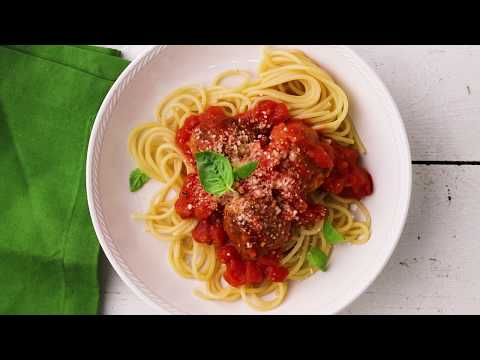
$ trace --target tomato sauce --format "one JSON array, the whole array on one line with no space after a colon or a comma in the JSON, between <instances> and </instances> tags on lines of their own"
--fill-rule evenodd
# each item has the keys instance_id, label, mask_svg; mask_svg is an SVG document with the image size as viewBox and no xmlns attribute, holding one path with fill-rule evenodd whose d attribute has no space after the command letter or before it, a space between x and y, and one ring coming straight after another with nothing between
<instances>
[{"instance_id":1,"label":"tomato sauce","mask_svg":"<svg viewBox=\"0 0 480 360\"><path fill-rule=\"evenodd\" d=\"M233 167L252 161L258 161L257 168L248 178L234 182L233 188L236 192L217 197L204 191L197 174L188 174L175 205L176 212L183 218L195 218L200 221L192 232L193 240L201 243L212 244L216 247L218 260L226 265L225 279L231 286L258 285L267 280L275 282L285 280L288 275L288 269L282 266L279 261L283 246L291 238L293 229L298 226L310 227L327 215L327 209L311 200L310 193L318 189L347 197L360 199L374 192L371 175L359 164L359 154L356 150L342 146L322 136L302 121L290 118L286 105L268 100L259 103L254 109L234 117L227 116L221 107L210 107L203 114L189 116L176 135L177 144L191 164L195 165L194 154L198 151L214 151L228 157Z\"/></svg>"},{"instance_id":2,"label":"tomato sauce","mask_svg":"<svg viewBox=\"0 0 480 360\"><path fill-rule=\"evenodd\" d=\"M199 220L204 220L210 217L211 214L217 209L218 205L215 197L204 190L197 174L189 174L186 178L185 182L179 194L179 196L175 204L176 211L183 219L191 218L195 218Z\"/></svg>"},{"instance_id":3,"label":"tomato sauce","mask_svg":"<svg viewBox=\"0 0 480 360\"><path fill-rule=\"evenodd\" d=\"M325 181L323 185L324 190L341 196L355 198L359 200L373 193L373 183L371 175L362 167L359 164L359 154L356 150L344 147L333 142L331 145L334 151L334 166L331 174Z\"/></svg>"}]
</instances>

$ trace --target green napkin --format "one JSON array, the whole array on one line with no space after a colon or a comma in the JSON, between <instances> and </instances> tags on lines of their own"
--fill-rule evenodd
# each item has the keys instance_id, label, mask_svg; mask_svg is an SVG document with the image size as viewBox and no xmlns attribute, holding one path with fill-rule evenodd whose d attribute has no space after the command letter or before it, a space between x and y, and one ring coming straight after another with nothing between
<instances>
[{"instance_id":1,"label":"green napkin","mask_svg":"<svg viewBox=\"0 0 480 360\"><path fill-rule=\"evenodd\" d=\"M129 62L119 57L119 51L85 46L0 46L0 314L96 314L99 306L99 245L92 226L87 205L85 182L85 159L90 132L97 112L110 87Z\"/></svg>"}]
</instances>

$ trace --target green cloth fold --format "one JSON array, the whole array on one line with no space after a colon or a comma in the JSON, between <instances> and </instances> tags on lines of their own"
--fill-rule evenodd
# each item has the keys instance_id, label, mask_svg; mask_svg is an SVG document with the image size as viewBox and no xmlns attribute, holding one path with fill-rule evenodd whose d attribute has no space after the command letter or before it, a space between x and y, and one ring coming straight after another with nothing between
<instances>
[{"instance_id":1,"label":"green cloth fold","mask_svg":"<svg viewBox=\"0 0 480 360\"><path fill-rule=\"evenodd\" d=\"M111 85L129 63L121 57L118 51L87 46L18 46L0 46L0 309L0 314L94 314L98 312L100 296L98 263L99 247L88 212L85 184L85 161L90 132L97 112Z\"/></svg>"}]
</instances>

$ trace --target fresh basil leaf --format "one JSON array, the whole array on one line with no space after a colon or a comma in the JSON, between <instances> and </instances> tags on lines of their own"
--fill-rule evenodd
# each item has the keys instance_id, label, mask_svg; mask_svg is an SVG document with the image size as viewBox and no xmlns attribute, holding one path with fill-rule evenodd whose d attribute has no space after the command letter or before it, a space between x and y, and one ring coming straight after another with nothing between
<instances>
[{"instance_id":1,"label":"fresh basil leaf","mask_svg":"<svg viewBox=\"0 0 480 360\"><path fill-rule=\"evenodd\" d=\"M227 192L232 190L232 186L234 181L233 171L228 158L220 154L209 151L197 152L195 156L197 168L199 175L200 181L205 191L214 195L220 196Z\"/></svg>"},{"instance_id":2,"label":"fresh basil leaf","mask_svg":"<svg viewBox=\"0 0 480 360\"><path fill-rule=\"evenodd\" d=\"M330 221L329 222L328 220L324 222L323 229L323 233L325 238L328 243L332 245L343 242L344 238L342 234L337 231L333 226Z\"/></svg>"},{"instance_id":3,"label":"fresh basil leaf","mask_svg":"<svg viewBox=\"0 0 480 360\"><path fill-rule=\"evenodd\" d=\"M150 177L144 173L138 168L137 168L130 173L129 180L130 192L135 192L142 188L144 184L150 180Z\"/></svg>"},{"instance_id":4,"label":"fresh basil leaf","mask_svg":"<svg viewBox=\"0 0 480 360\"><path fill-rule=\"evenodd\" d=\"M326 271L326 266L328 261L328 257L322 250L317 247L312 247L307 254L307 259L310 265L319 269L322 271Z\"/></svg>"},{"instance_id":5,"label":"fresh basil leaf","mask_svg":"<svg viewBox=\"0 0 480 360\"><path fill-rule=\"evenodd\" d=\"M235 180L244 179L251 175L254 172L258 165L258 161L254 161L246 164L238 168L234 169L234 176Z\"/></svg>"}]
</instances>

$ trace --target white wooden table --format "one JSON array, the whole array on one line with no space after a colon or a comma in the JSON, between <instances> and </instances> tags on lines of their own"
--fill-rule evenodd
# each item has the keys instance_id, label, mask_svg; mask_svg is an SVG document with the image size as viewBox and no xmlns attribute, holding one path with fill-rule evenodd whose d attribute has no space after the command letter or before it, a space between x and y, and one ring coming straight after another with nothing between
<instances>
[{"instance_id":1,"label":"white wooden table","mask_svg":"<svg viewBox=\"0 0 480 360\"><path fill-rule=\"evenodd\" d=\"M412 199L408 220L398 246L386 268L368 290L342 313L347 314L480 314L480 166L473 163L480 160L480 46L352 46L378 73L390 90L398 105L406 125L414 161ZM102 311L106 314L159 314L156 310L145 304L122 282L104 256L103 261L103 298ZM121 50L126 58L134 60L147 46L124 46L111 46ZM432 161L454 161L467 162L460 165L439 163L427 164Z\"/></svg>"}]
</instances>

